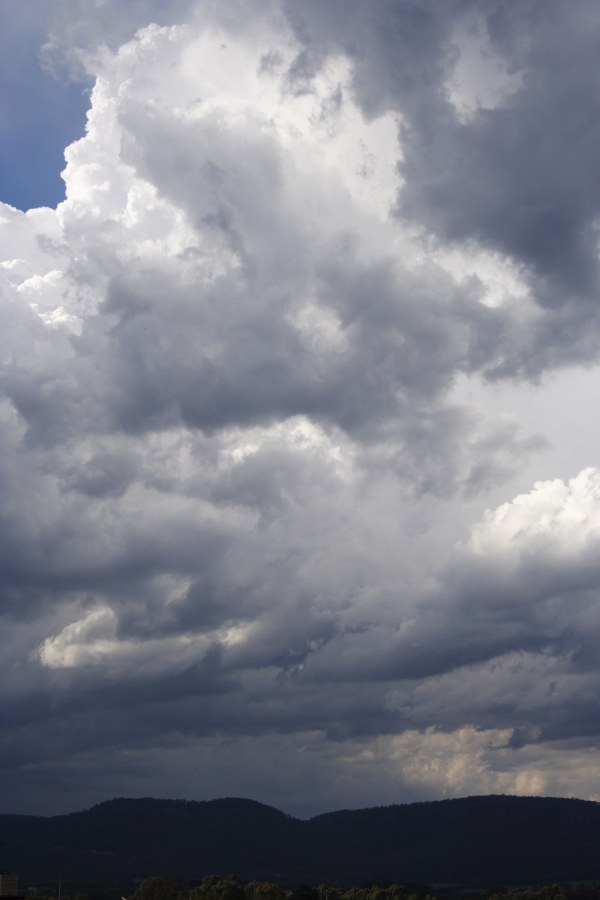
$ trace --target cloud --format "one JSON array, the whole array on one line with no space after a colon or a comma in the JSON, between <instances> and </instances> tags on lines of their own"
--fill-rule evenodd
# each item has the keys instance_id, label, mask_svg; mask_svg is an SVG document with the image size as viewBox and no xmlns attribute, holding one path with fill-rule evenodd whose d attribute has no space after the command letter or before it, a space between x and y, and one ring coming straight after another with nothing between
<instances>
[{"instance_id":1,"label":"cloud","mask_svg":"<svg viewBox=\"0 0 600 900\"><path fill-rule=\"evenodd\" d=\"M398 164L401 180L396 211L406 222L425 228L428 250L451 245L469 253L475 249L506 257L518 267L531 294L531 305L520 303L504 324L506 341L497 334L496 361L488 356L487 369L490 377L535 376L547 369L598 357L595 299L598 283L595 192L588 187L598 181L593 130L596 98L593 88L599 25L594 4L582 3L575 14L558 4L531 3L517 14L505 3L431 5L381 0L366 10L359 4L290 4L290 17L316 66L332 46L342 46L354 60L353 94L369 117L393 111L399 114L402 151ZM504 285L504 306L511 307L509 284Z\"/></svg>"},{"instance_id":2,"label":"cloud","mask_svg":"<svg viewBox=\"0 0 600 900\"><path fill-rule=\"evenodd\" d=\"M591 243L593 211L574 172L575 197L560 196L579 224L568 234L566 258L548 254L530 216L517 236L509 235L509 202L529 204L532 156L519 127L531 120L544 130L557 103L543 82L563 14L552 6L549 29L537 35L538 5L527 6L528 42L520 43L507 10L403 3L304 3L237 8L236 4L152 6L153 24L139 4L112 23L86 17L74 3L73 26L54 24L56 47L80 47L79 58L95 78L85 135L66 149L66 200L55 209L2 210L0 428L1 617L7 647L0 683L9 718L0 756L11 804L28 809L41 781L69 782L77 804L113 793L185 793L191 773L201 768L198 795L251 793L295 811L488 790L567 791L565 771L590 795L596 768L585 755L597 737L596 614L599 470L514 486L552 448L523 415L499 415L482 385L504 374L517 380L595 353ZM487 93L469 96L464 81L473 55L488 66ZM547 189L562 158L549 150L542 180ZM512 133L515 144L500 166L494 153ZM574 74L573 91L587 103L588 89ZM545 289L570 285L564 304ZM269 789L267 783L277 766L287 773ZM48 788L45 809L59 802Z\"/></svg>"}]
</instances>

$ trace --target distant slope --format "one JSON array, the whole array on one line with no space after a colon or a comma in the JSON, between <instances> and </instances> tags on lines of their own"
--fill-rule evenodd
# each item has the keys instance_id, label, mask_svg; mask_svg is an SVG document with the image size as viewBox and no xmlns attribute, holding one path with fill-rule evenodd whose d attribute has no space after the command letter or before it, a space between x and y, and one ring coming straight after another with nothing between
<instances>
[{"instance_id":1,"label":"distant slope","mask_svg":"<svg viewBox=\"0 0 600 900\"><path fill-rule=\"evenodd\" d=\"M392 881L476 885L537 883L600 878L600 804L581 800L490 796L334 812L303 822L253 800L231 799L197 802L146 799L109 801L84 812L48 818L0 814L0 869L19 871L25 886L56 880L60 873L64 881L77 884L111 883L127 886L137 878L162 873L185 884L209 873L235 873L244 879L275 880L283 884L334 882L341 885Z\"/></svg>"}]
</instances>

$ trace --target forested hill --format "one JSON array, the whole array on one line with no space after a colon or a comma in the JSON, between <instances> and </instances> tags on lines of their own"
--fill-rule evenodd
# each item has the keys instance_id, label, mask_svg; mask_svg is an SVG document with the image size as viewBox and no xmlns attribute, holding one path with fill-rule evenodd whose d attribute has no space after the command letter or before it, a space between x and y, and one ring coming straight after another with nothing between
<instances>
[{"instance_id":1,"label":"forested hill","mask_svg":"<svg viewBox=\"0 0 600 900\"><path fill-rule=\"evenodd\" d=\"M125 885L137 878L162 874L187 885L209 873L235 873L245 880L272 880L284 885L328 882L343 885L383 882L459 883L465 885L546 883L600 878L600 804L581 800L488 796L327 813L304 822L252 800L228 799L200 802L145 799L117 799L100 804L87 811L48 818L0 814L0 869L18 871L24 888L59 878L77 884L110 883Z\"/></svg>"}]
</instances>

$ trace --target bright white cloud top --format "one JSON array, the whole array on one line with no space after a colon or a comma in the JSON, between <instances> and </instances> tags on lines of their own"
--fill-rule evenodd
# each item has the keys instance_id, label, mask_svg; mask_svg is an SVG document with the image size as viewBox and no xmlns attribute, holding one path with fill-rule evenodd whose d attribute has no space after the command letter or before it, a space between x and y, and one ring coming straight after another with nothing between
<instances>
[{"instance_id":1,"label":"bright white cloud top","mask_svg":"<svg viewBox=\"0 0 600 900\"><path fill-rule=\"evenodd\" d=\"M493 791L595 796L598 774L600 468L593 414L599 345L597 224L600 207L593 123L571 109L594 110L600 18L590 5L444 4L302 0L288 4L180 4L175 24L154 24L149 7L130 11L138 32L116 14L114 49L107 49L75 3L70 29L57 30L45 53L76 55L95 80L85 137L66 148L66 200L54 210L0 208L2 335L1 403L2 653L0 690L9 719L0 739L2 790L7 811L62 811L117 794L192 797L244 794L304 815L330 808ZM572 123L569 141L553 124Z\"/></svg>"}]
</instances>

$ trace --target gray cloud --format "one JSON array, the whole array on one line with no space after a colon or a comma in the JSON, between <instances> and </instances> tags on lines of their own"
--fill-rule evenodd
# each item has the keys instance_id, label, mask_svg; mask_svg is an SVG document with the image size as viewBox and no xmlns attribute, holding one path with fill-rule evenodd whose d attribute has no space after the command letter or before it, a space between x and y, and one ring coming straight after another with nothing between
<instances>
[{"instance_id":1,"label":"gray cloud","mask_svg":"<svg viewBox=\"0 0 600 900\"><path fill-rule=\"evenodd\" d=\"M420 222L444 243L472 241L512 258L522 269L540 311L528 329L508 330L506 342L496 342L497 361L487 360L488 373L494 377L520 373L533 377L546 368L598 357L596 299L598 289L595 184L599 181L594 133L597 99L594 75L598 57L598 19L593 4L580 3L575 14L559 3L527 3L516 14L506 2L439 4L381 1L366 8L356 5L302 3L290 9L291 20L317 56L334 46L350 53L355 63L354 88L356 97L370 116L392 109L401 115L402 158L398 166L404 182L398 196L397 213L409 222ZM497 73L515 77L515 87L503 101L477 107L465 122L456 108L449 85L458 63L461 28L468 34L481 58L497 56Z\"/></svg>"},{"instance_id":2,"label":"gray cloud","mask_svg":"<svg viewBox=\"0 0 600 900\"><path fill-rule=\"evenodd\" d=\"M46 811L58 810L57 785L68 809L116 793L195 794L251 794L294 811L486 790L572 793L593 794L597 770L580 755L597 740L596 589L598 469L590 467L571 479L521 483L551 446L522 416L496 413L489 381L505 374L523 380L596 353L594 217L591 123L594 32L585 3L577 13L553 6L527 5L517 15L506 5L305 2L237 12L236 4L177 6L170 28L149 27L116 52L147 14L140 5L106 28L66 3L73 25L55 24L53 54L83 44L81 59L96 76L86 136L67 149L67 200L55 210L3 211L0 509L0 598L5 647L0 682L7 724L0 738L0 772L10 810L31 809L36 795ZM472 50L478 66L491 59L487 100L453 79ZM574 139L544 143L553 119L570 125ZM579 68L573 66L575 37L586 32ZM169 12L159 3L151 12L163 23ZM95 36L114 48L93 53ZM278 766L287 775L268 784Z\"/></svg>"}]
</instances>

